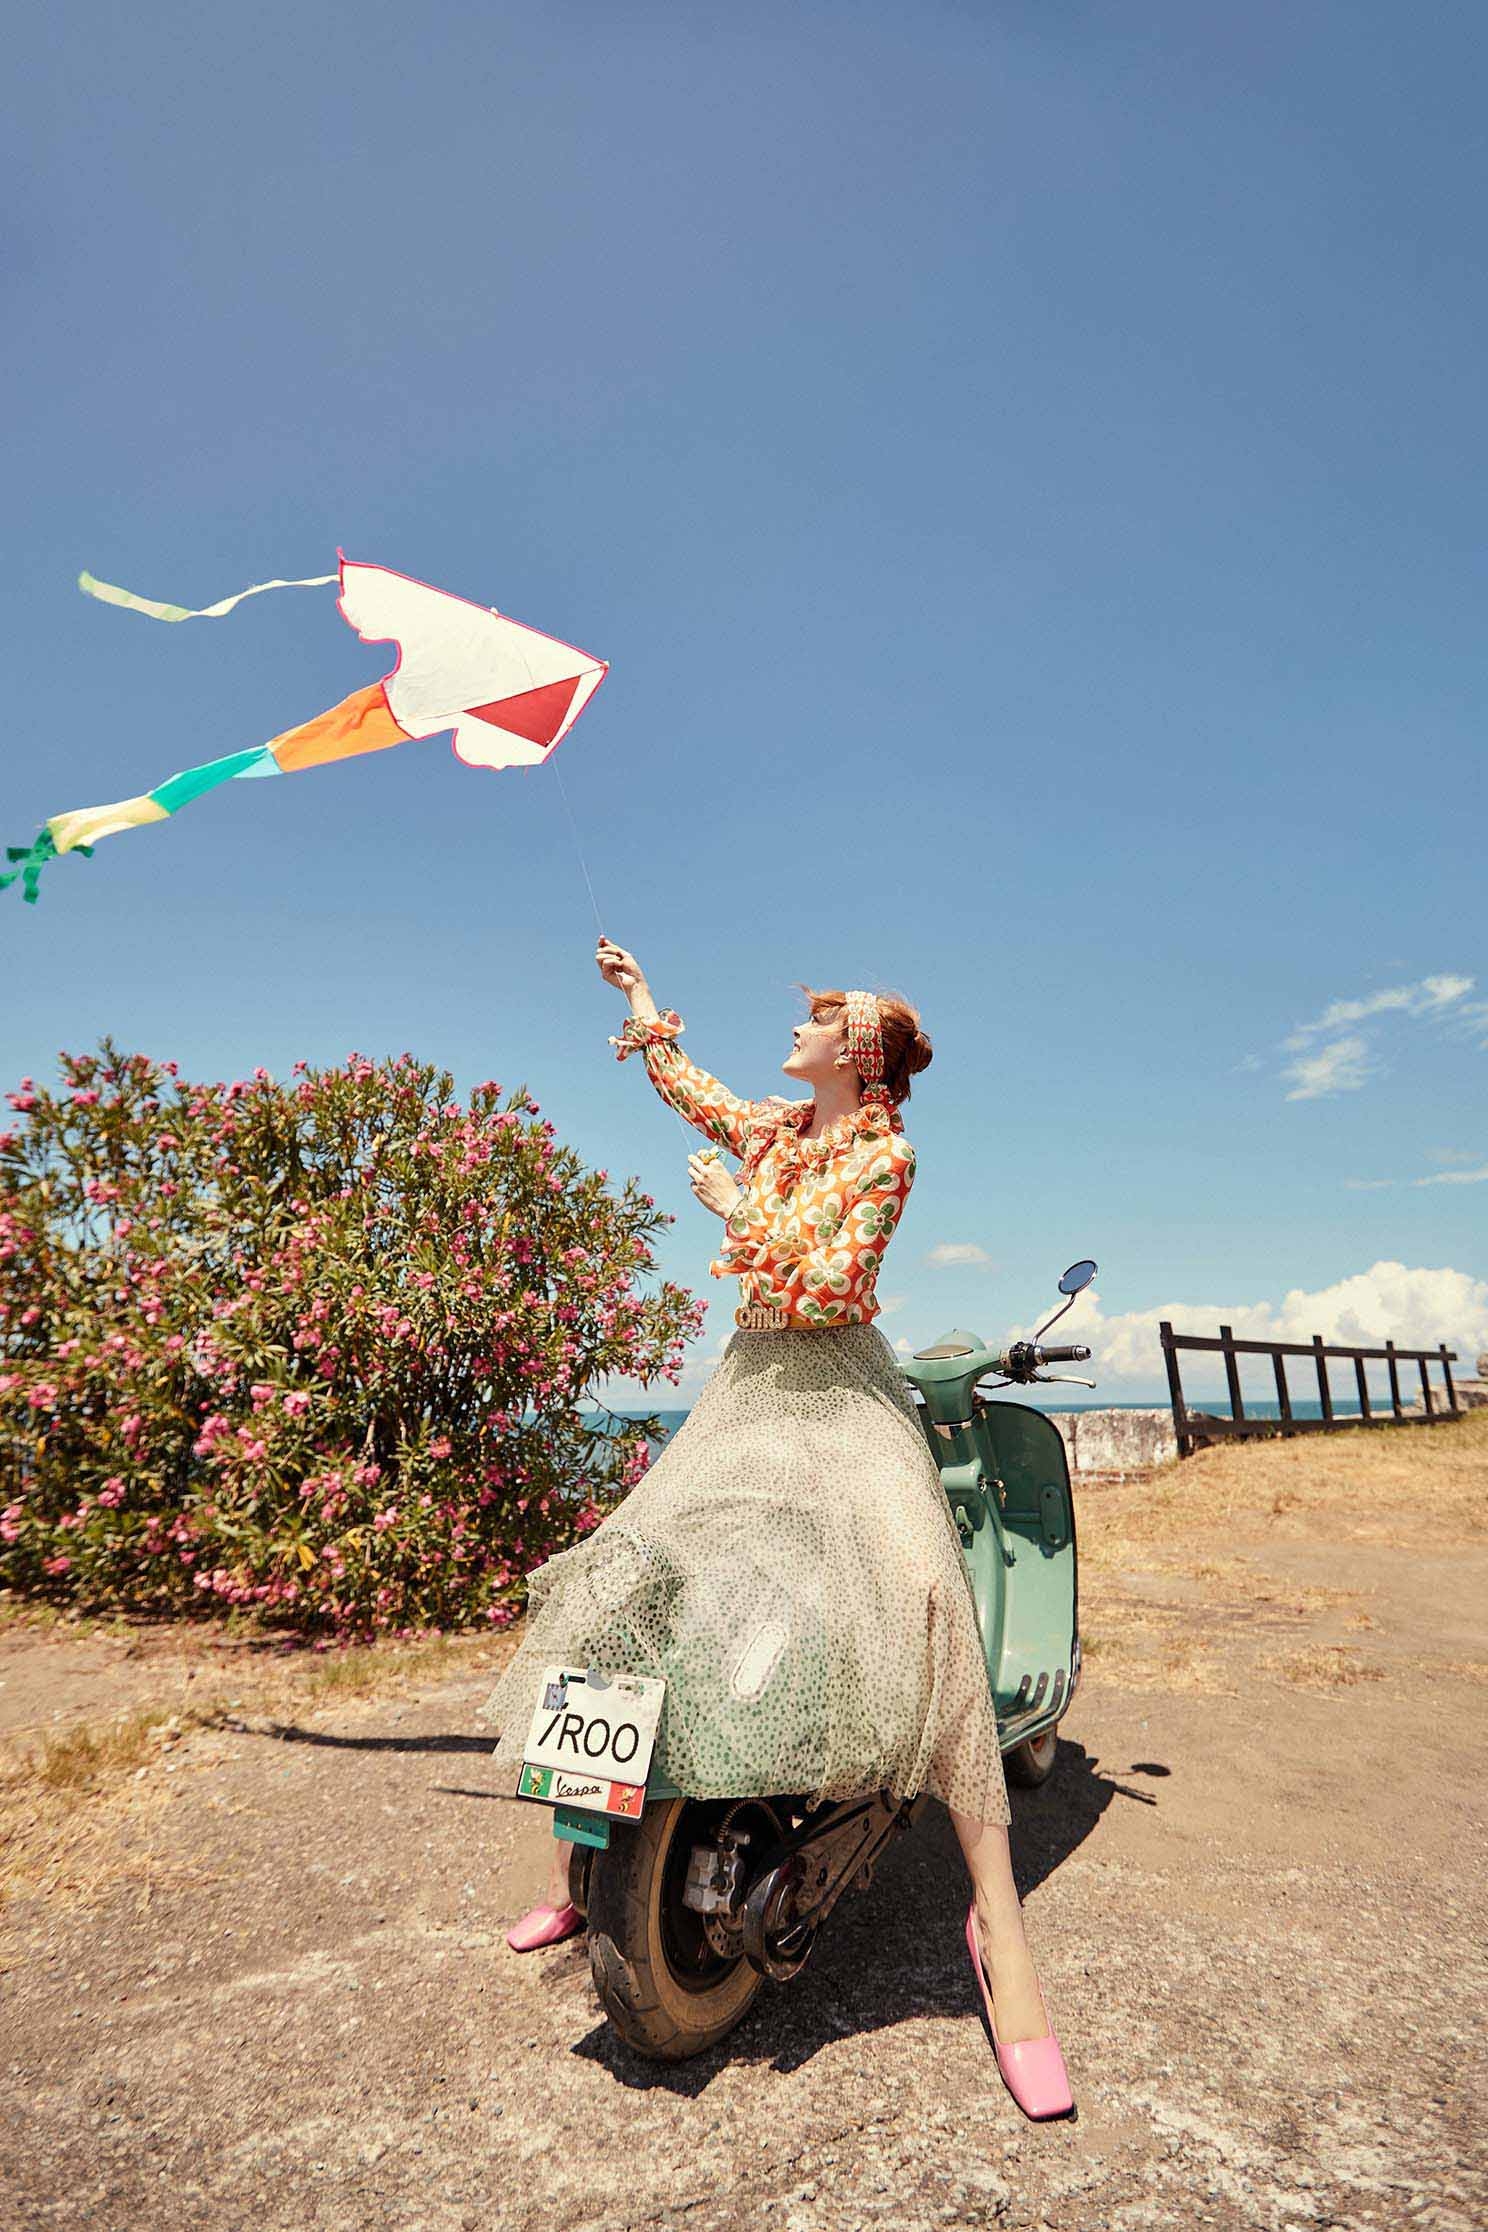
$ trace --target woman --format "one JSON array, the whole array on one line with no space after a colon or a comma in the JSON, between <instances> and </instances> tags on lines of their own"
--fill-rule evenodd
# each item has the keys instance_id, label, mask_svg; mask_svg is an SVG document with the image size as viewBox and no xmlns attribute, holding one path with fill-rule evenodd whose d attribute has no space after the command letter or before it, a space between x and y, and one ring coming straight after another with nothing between
<instances>
[{"instance_id":1,"label":"woman","mask_svg":"<svg viewBox=\"0 0 1488 2232\"><path fill-rule=\"evenodd\" d=\"M892 1350L877 1326L876 1275L915 1176L915 1157L898 1111L932 1049L906 1003L861 992L808 991L810 1010L781 1069L811 1090L811 1099L742 1101L682 1053L676 1012L658 1010L635 957L601 936L598 968L630 1001L616 1059L640 1051L657 1092L712 1143L688 1158L692 1191L725 1228L712 1275L740 1280L736 1329L688 1416L623 1503L584 1541L533 1570L526 1635L482 1712L505 1732L495 1758L516 1773L537 1668L567 1659L667 1678L669 1700L653 1764L681 1791L700 1798L801 1792L817 1802L881 1790L903 1798L923 1789L946 1802L974 1884L966 1936L1004 2079L1029 2115L1064 2114L1072 2102L1027 1943L1008 1850L1010 1811L975 1607L953 1520ZM556 1840L547 1898L508 1933L517 1951L558 1942L584 1926L568 1897L568 1844ZM723 1148L741 1162L736 1178L716 1158Z\"/></svg>"}]
</instances>

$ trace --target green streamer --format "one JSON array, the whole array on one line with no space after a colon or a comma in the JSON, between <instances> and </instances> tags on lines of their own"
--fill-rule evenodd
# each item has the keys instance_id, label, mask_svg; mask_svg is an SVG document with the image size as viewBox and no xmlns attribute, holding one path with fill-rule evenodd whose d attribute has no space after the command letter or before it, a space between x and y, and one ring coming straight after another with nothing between
<instances>
[{"instance_id":1,"label":"green streamer","mask_svg":"<svg viewBox=\"0 0 1488 2232\"><path fill-rule=\"evenodd\" d=\"M23 882L23 898L28 903L35 903L39 895L39 880L43 867L58 855L50 830L44 827L30 846L6 848L6 858L16 865L0 876L0 891L19 879ZM78 845L71 850L91 858L94 848L87 845Z\"/></svg>"}]
</instances>

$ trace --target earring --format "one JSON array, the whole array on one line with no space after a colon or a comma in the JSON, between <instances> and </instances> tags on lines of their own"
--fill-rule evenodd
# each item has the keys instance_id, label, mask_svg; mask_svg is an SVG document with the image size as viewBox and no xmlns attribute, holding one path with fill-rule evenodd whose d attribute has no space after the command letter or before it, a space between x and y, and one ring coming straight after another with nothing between
<instances>
[{"instance_id":1,"label":"earring","mask_svg":"<svg viewBox=\"0 0 1488 2232\"><path fill-rule=\"evenodd\" d=\"M834 1062L834 1066L851 1066L850 1057L843 1055L839 1055Z\"/></svg>"}]
</instances>

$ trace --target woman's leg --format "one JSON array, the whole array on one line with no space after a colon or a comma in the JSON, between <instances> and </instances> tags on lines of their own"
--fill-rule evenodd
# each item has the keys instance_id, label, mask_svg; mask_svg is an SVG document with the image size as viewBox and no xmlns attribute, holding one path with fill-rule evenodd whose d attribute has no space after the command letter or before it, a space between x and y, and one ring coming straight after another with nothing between
<instances>
[{"instance_id":1,"label":"woman's leg","mask_svg":"<svg viewBox=\"0 0 1488 2232\"><path fill-rule=\"evenodd\" d=\"M556 1908L561 1908L569 1902L570 1894L569 1870L572 1847L568 1839L554 1836L550 1867L544 1901Z\"/></svg>"},{"instance_id":2,"label":"woman's leg","mask_svg":"<svg viewBox=\"0 0 1488 2232\"><path fill-rule=\"evenodd\" d=\"M1023 1917L1012 1870L1008 1828L1000 1823L984 1822L950 1809L951 1818L972 1878L983 1963L995 2005L998 2033L1004 2044L1046 2036L1052 2031L1024 1930Z\"/></svg>"}]
</instances>

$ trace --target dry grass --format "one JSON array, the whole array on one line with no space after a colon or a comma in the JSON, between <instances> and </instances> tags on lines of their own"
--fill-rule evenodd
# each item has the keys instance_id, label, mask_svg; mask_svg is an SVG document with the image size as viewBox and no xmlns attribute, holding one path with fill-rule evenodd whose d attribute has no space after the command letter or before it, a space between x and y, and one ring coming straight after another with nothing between
<instances>
[{"instance_id":1,"label":"dry grass","mask_svg":"<svg viewBox=\"0 0 1488 2232\"><path fill-rule=\"evenodd\" d=\"M1273 1671L1286 1683L1324 1691L1333 1691L1365 1681L1384 1679L1384 1668L1364 1662L1357 1653L1346 1646L1314 1644L1301 1651L1266 1657L1261 1662L1262 1666Z\"/></svg>"},{"instance_id":2,"label":"dry grass","mask_svg":"<svg viewBox=\"0 0 1488 2232\"><path fill-rule=\"evenodd\" d=\"M351 1647L330 1657L279 1643L263 1657L264 1638L194 1627L183 1635L157 1623L77 1620L27 1608L7 1607L9 1631L32 1630L63 1647L68 1634L129 1636L158 1668L159 1694L119 1714L101 1716L0 1746L0 1900L45 1881L94 1877L107 1865L123 1821L156 1812L168 1792L149 1770L189 1739L252 1729L270 1735L325 1708L480 1672L495 1672L516 1642L514 1636L456 1635ZM216 1680L197 1690L208 1661ZM223 1672L224 1651L235 1661Z\"/></svg>"},{"instance_id":3,"label":"dry grass","mask_svg":"<svg viewBox=\"0 0 1488 2232\"><path fill-rule=\"evenodd\" d=\"M1153 1617L1153 1607L1123 1607L1115 1617L1104 1617L1097 1633L1082 1635L1082 1653L1096 1679L1121 1688L1239 1695L1233 1667L1223 1662L1217 1637L1180 1626L1178 1618Z\"/></svg>"},{"instance_id":4,"label":"dry grass","mask_svg":"<svg viewBox=\"0 0 1488 2232\"><path fill-rule=\"evenodd\" d=\"M44 1737L39 1748L27 1755L20 1766L0 1772L0 1795L13 1780L49 1792L82 1795L110 1777L134 1768L153 1755L161 1742L181 1733L181 1719L163 1706L137 1708L111 1723L78 1725L55 1737Z\"/></svg>"},{"instance_id":5,"label":"dry grass","mask_svg":"<svg viewBox=\"0 0 1488 2232\"><path fill-rule=\"evenodd\" d=\"M1367 1608L1373 1589L1304 1581L1274 1571L1288 1544L1327 1545L1346 1557L1351 1544L1439 1555L1444 1544L1482 1543L1488 1535L1488 1410L1447 1425L1375 1432L1351 1431L1217 1447L1086 1495L1079 1508L1084 1646L1103 1677L1122 1687L1216 1690L1257 1679L1334 1694L1381 1677L1383 1669L1338 1633L1363 1639L1380 1632L1381 1613ZM1481 1679L1473 1661L1412 1661L1429 1677Z\"/></svg>"},{"instance_id":6,"label":"dry grass","mask_svg":"<svg viewBox=\"0 0 1488 2232\"><path fill-rule=\"evenodd\" d=\"M1442 1425L1339 1432L1233 1444L1204 1450L1088 1496L1080 1509L1082 1568L1117 1571L1131 1563L1134 1552L1170 1549L1180 1555L1199 1538L1222 1530L1231 1541L1324 1532L1333 1540L1398 1541L1402 1547L1447 1539L1488 1539L1488 1409Z\"/></svg>"}]
</instances>

